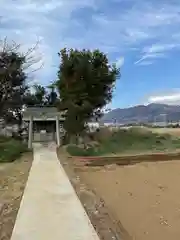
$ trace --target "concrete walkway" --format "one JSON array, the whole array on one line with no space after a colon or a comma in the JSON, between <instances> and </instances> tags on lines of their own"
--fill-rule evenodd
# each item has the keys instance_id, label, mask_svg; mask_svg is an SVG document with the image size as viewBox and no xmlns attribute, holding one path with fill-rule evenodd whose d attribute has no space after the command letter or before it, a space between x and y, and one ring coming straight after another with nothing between
<instances>
[{"instance_id":1,"label":"concrete walkway","mask_svg":"<svg viewBox=\"0 0 180 240\"><path fill-rule=\"evenodd\" d=\"M34 148L34 160L22 200L11 239L12 240L99 240L99 239L93 227L70 182L64 170L60 164L56 154L56 150L54 146L44 147L41 145L36 145Z\"/></svg>"}]
</instances>

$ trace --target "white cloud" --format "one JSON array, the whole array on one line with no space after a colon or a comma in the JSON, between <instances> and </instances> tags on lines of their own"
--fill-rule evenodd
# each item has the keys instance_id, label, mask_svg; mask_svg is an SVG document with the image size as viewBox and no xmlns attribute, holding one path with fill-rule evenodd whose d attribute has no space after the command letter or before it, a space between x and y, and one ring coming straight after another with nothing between
<instances>
[{"instance_id":1,"label":"white cloud","mask_svg":"<svg viewBox=\"0 0 180 240\"><path fill-rule=\"evenodd\" d=\"M159 58L163 58L166 57L164 53L158 53L160 52L155 53L157 52L149 53L147 52L149 51L145 52L143 56L137 61L136 60L135 64L142 65L143 65L144 59L146 61L150 59L151 59L151 63L153 64L153 61L152 60Z\"/></svg>"},{"instance_id":2,"label":"white cloud","mask_svg":"<svg viewBox=\"0 0 180 240\"><path fill-rule=\"evenodd\" d=\"M179 38L177 42L173 36L179 31L179 26L180 20L179 16L180 8L180 4L176 4L169 1L169 3L165 2L160 4L158 1L134 1L134 5L131 7L119 13L119 15L109 16L104 14L96 16L92 16L97 25L96 32L93 34L97 34L97 38L101 38L105 41L107 41L114 46L118 46L119 51L124 51L127 53L137 46L141 49L141 60L136 62L140 62L145 59L154 58L161 58L165 56L164 52L170 51L174 49L178 46L179 48ZM148 50L142 48L147 42L152 42ZM163 42L167 40L167 43ZM161 44L157 43L161 41Z\"/></svg>"},{"instance_id":3,"label":"white cloud","mask_svg":"<svg viewBox=\"0 0 180 240\"><path fill-rule=\"evenodd\" d=\"M55 77L57 68L53 67L58 65L58 60L57 53L59 49L65 47L88 48L90 49L99 48L109 54L111 61L117 61L113 56L122 55L125 57L134 50L135 54L140 52L140 57L135 64L147 65L153 62L153 59L165 57L167 52L177 48L180 38L179 26L180 22L179 14L180 10L180 4L169 1L164 2L152 0L142 1L144 0L128 0L128 5L126 0L87 0L18 0L14 1L10 0L1 0L0 15L0 37L8 36L8 39L12 39L23 44L26 48L31 46L40 38L42 39L36 54L42 56L45 67L34 76L44 81L45 78ZM147 42L153 43L149 47L144 48ZM121 66L124 62L123 58L119 59ZM114 6L115 2L120 7Z\"/></svg>"},{"instance_id":4,"label":"white cloud","mask_svg":"<svg viewBox=\"0 0 180 240\"><path fill-rule=\"evenodd\" d=\"M166 53L170 51L171 50L175 49L179 49L180 47L180 43L172 43L168 44L152 44L151 46L145 47L142 51L142 56L139 60L134 63L137 64L141 63L141 66L142 64L143 66L142 61L149 59L163 58L166 57Z\"/></svg>"},{"instance_id":5,"label":"white cloud","mask_svg":"<svg viewBox=\"0 0 180 240\"><path fill-rule=\"evenodd\" d=\"M153 64L153 61L141 61L141 63L140 61L138 65L144 66L148 66Z\"/></svg>"},{"instance_id":6,"label":"white cloud","mask_svg":"<svg viewBox=\"0 0 180 240\"><path fill-rule=\"evenodd\" d=\"M44 66L41 70L33 74L36 79L39 78L43 82L45 77L50 77L52 74L54 78L57 70L53 68L56 64L57 52L62 48L67 45L71 46L72 39L66 41L63 35L69 24L73 25L73 21L71 19L71 15L73 11L81 7L90 7L95 8L94 0L85 1L81 0L50 0L52 1L44 0L19 0L15 1L9 0L1 0L0 17L1 15L0 24L0 33L1 39L7 36L9 41L13 40L18 43L22 45L21 49L26 52L28 48L33 47L40 38L41 40L33 54L36 59L40 58L40 61L33 66L36 70L43 62Z\"/></svg>"},{"instance_id":7,"label":"white cloud","mask_svg":"<svg viewBox=\"0 0 180 240\"><path fill-rule=\"evenodd\" d=\"M175 94L173 95L159 96L154 96L149 98L149 101L152 102L158 102L171 101L175 101L180 100L180 94Z\"/></svg>"},{"instance_id":8,"label":"white cloud","mask_svg":"<svg viewBox=\"0 0 180 240\"><path fill-rule=\"evenodd\" d=\"M124 60L125 62L124 57L120 57L116 62L116 66L119 68L121 68L124 64Z\"/></svg>"},{"instance_id":9,"label":"white cloud","mask_svg":"<svg viewBox=\"0 0 180 240\"><path fill-rule=\"evenodd\" d=\"M145 47L144 50L145 53L159 53L173 49L180 46L180 44L175 44L169 43L171 44L154 44L149 47Z\"/></svg>"},{"instance_id":10,"label":"white cloud","mask_svg":"<svg viewBox=\"0 0 180 240\"><path fill-rule=\"evenodd\" d=\"M174 89L176 90L172 90L167 92L163 92L155 94L153 94L147 97L145 102L148 104L151 103L170 104L168 105L180 105L180 89Z\"/></svg>"}]
</instances>

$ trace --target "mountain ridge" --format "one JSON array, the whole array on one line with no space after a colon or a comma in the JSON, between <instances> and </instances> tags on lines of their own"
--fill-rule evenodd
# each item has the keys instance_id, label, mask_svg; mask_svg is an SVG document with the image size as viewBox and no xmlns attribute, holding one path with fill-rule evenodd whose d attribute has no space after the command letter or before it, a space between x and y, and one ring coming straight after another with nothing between
<instances>
[{"instance_id":1,"label":"mountain ridge","mask_svg":"<svg viewBox=\"0 0 180 240\"><path fill-rule=\"evenodd\" d=\"M180 121L180 106L178 105L173 105L150 103L152 104L144 105L137 105L133 107L125 108L117 108L106 113L101 119L102 122L106 123L115 122L123 124L131 123L135 123L139 122L143 123L162 122L166 121L167 122L175 122Z\"/></svg>"}]
</instances>

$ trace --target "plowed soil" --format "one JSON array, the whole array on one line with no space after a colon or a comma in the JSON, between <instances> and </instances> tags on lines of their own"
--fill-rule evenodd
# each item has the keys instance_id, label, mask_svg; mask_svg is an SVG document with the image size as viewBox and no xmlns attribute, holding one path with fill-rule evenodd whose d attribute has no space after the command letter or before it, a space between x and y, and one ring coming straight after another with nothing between
<instances>
[{"instance_id":1,"label":"plowed soil","mask_svg":"<svg viewBox=\"0 0 180 240\"><path fill-rule=\"evenodd\" d=\"M100 164L95 164L94 159L92 164L86 164L86 161L81 161L77 159L64 157L60 154L61 161L63 161L66 170L81 200L85 207L87 212L101 239L107 240L111 239L156 240L180 240L180 190L179 186L180 178L180 160L163 161L159 161L158 157L156 154L152 162L142 159L136 163L131 164L130 160L128 164L118 165L115 162L106 164L106 161Z\"/></svg>"}]
</instances>

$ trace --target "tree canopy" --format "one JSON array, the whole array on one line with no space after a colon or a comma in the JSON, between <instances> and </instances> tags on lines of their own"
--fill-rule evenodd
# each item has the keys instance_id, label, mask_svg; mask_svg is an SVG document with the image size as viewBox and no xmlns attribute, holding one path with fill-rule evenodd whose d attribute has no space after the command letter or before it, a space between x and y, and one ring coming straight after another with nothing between
<instances>
[{"instance_id":1,"label":"tree canopy","mask_svg":"<svg viewBox=\"0 0 180 240\"><path fill-rule=\"evenodd\" d=\"M60 96L60 101L59 108L67 111L64 126L66 130L69 134L75 134L83 132L85 125L90 119L94 118L98 118L101 114L101 109L107 104L111 101L114 87L116 80L120 75L120 70L114 65L110 64L106 55L98 50L93 51L87 50L82 50L82 51L70 49L71 50L63 49L59 52L60 64L58 74L57 88L59 92Z\"/></svg>"},{"instance_id":2,"label":"tree canopy","mask_svg":"<svg viewBox=\"0 0 180 240\"><path fill-rule=\"evenodd\" d=\"M27 52L21 52L21 45L16 43L13 40L11 43L7 41L7 38L2 39L0 42L0 117L6 120L6 116L9 120L15 116L13 115L19 116L23 106L26 100L26 96L30 96L28 77L29 77L27 71L29 69L36 63L39 61L33 54L37 46L37 44L33 47L28 49ZM33 72L38 69L34 69Z\"/></svg>"},{"instance_id":3,"label":"tree canopy","mask_svg":"<svg viewBox=\"0 0 180 240\"><path fill-rule=\"evenodd\" d=\"M54 86L50 85L49 89L36 83L33 87L33 92L29 80L29 74L27 70L29 69L33 72L38 69L31 70L32 66L40 60L34 58L32 53L35 49L37 45L25 52L20 51L20 46L14 42L8 43L6 38L0 42L0 119L3 119L5 123L15 123L19 125L19 133L21 132L22 120L22 112L23 106L36 106L38 105L55 106L57 98L57 95Z\"/></svg>"},{"instance_id":4,"label":"tree canopy","mask_svg":"<svg viewBox=\"0 0 180 240\"><path fill-rule=\"evenodd\" d=\"M28 106L56 106L56 102L58 98L57 94L55 90L55 88L51 83L50 85L46 87L39 84L35 84L32 86L32 90L30 92L30 89L27 91L24 97L24 104Z\"/></svg>"},{"instance_id":5,"label":"tree canopy","mask_svg":"<svg viewBox=\"0 0 180 240\"><path fill-rule=\"evenodd\" d=\"M27 70L32 64L37 63L29 55L33 50L33 48L26 53L20 53L18 45L7 46L6 41L0 52L0 118L10 119L14 113L21 123L22 119L21 112L23 105L34 106L57 106L59 110L67 110L65 118L64 127L69 136L74 135L82 134L86 127L86 123L93 119L98 119L102 114L102 109L111 101L116 80L120 75L120 69L115 66L117 65L110 64L107 55L98 50L90 51L91 50L63 49L58 53L60 60L58 75L58 80L45 87L39 84L35 84L32 89L27 81L28 77Z\"/></svg>"},{"instance_id":6,"label":"tree canopy","mask_svg":"<svg viewBox=\"0 0 180 240\"><path fill-rule=\"evenodd\" d=\"M16 52L1 51L0 54L0 116L6 116L6 114L10 111L18 112L21 107L22 107L23 103L23 97L27 89L26 80L27 77L25 73L22 68L24 61L25 63L25 58Z\"/></svg>"}]
</instances>

